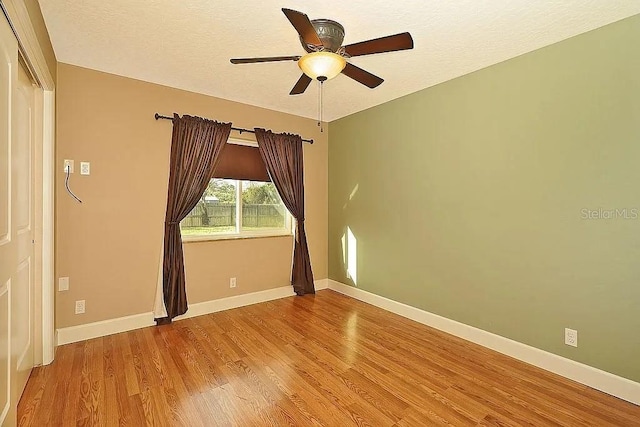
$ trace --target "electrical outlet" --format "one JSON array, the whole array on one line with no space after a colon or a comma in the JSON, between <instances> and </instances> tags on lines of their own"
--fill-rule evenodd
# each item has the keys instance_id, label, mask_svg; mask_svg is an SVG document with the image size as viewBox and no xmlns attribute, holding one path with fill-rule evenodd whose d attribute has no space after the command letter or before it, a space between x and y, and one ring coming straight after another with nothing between
<instances>
[{"instance_id":1,"label":"electrical outlet","mask_svg":"<svg viewBox=\"0 0 640 427\"><path fill-rule=\"evenodd\" d=\"M83 175L90 175L90 162L81 162L80 165L80 174Z\"/></svg>"},{"instance_id":2,"label":"electrical outlet","mask_svg":"<svg viewBox=\"0 0 640 427\"><path fill-rule=\"evenodd\" d=\"M67 168L69 169L68 173L74 173L74 160L65 159L64 161L63 168L63 172L66 173L67 173Z\"/></svg>"},{"instance_id":3,"label":"electrical outlet","mask_svg":"<svg viewBox=\"0 0 640 427\"><path fill-rule=\"evenodd\" d=\"M569 329L570 328L565 328L565 344L570 346L577 347L578 345L578 334L577 330Z\"/></svg>"},{"instance_id":4,"label":"electrical outlet","mask_svg":"<svg viewBox=\"0 0 640 427\"><path fill-rule=\"evenodd\" d=\"M75 314L81 314L85 313L85 300L79 300L75 302Z\"/></svg>"},{"instance_id":5,"label":"electrical outlet","mask_svg":"<svg viewBox=\"0 0 640 427\"><path fill-rule=\"evenodd\" d=\"M69 290L69 277L60 277L59 280L59 284L58 291L65 291Z\"/></svg>"},{"instance_id":6,"label":"electrical outlet","mask_svg":"<svg viewBox=\"0 0 640 427\"><path fill-rule=\"evenodd\" d=\"M237 284L236 282L236 278L234 277L230 279L230 288L235 288Z\"/></svg>"}]
</instances>

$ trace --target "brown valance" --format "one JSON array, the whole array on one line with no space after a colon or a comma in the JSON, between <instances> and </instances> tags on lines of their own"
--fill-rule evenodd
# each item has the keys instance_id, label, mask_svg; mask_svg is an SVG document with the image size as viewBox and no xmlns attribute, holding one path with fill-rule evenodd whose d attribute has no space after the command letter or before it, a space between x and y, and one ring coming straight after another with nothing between
<instances>
[{"instance_id":1,"label":"brown valance","mask_svg":"<svg viewBox=\"0 0 640 427\"><path fill-rule=\"evenodd\" d=\"M214 178L222 178L243 180L268 182L270 179L264 162L258 147L249 146L227 143L224 150L222 151L220 161L214 173Z\"/></svg>"}]
</instances>

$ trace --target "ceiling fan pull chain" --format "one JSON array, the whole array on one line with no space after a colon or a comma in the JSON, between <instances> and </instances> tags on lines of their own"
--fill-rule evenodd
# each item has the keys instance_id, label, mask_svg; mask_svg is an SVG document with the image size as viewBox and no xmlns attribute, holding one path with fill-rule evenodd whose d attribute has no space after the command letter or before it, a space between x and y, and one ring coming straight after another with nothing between
<instances>
[{"instance_id":1,"label":"ceiling fan pull chain","mask_svg":"<svg viewBox=\"0 0 640 427\"><path fill-rule=\"evenodd\" d=\"M321 80L320 83L320 129L322 133L323 131L323 87L324 80Z\"/></svg>"},{"instance_id":2,"label":"ceiling fan pull chain","mask_svg":"<svg viewBox=\"0 0 640 427\"><path fill-rule=\"evenodd\" d=\"M322 86L322 82L318 81L318 101L317 105L318 109L318 121L317 123L318 127L321 127L321 111L322 105L321 98Z\"/></svg>"}]
</instances>

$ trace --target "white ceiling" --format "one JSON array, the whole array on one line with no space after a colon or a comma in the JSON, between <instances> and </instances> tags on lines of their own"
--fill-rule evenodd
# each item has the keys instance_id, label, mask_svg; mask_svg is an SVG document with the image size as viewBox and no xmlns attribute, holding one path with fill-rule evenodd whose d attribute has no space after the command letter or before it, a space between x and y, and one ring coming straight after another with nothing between
<instances>
[{"instance_id":1,"label":"white ceiling","mask_svg":"<svg viewBox=\"0 0 640 427\"><path fill-rule=\"evenodd\" d=\"M338 1L264 0L258 1L214 0L39 0L58 61L182 89L312 118L317 118L317 87L313 83L303 95L289 96L289 92L301 74L295 62L232 65L228 61L233 57L299 55L304 53L295 31L280 9L286 7L306 13L310 19L325 18L336 20L345 27L345 44L407 31L412 34L415 46L413 50L351 58L352 63L386 79L377 89L369 89L342 75L325 84L324 119L330 121L491 65L627 17L640 13L640 0L531 0L489 1L467 0L450 1L430 0L362 0Z\"/></svg>"}]
</instances>

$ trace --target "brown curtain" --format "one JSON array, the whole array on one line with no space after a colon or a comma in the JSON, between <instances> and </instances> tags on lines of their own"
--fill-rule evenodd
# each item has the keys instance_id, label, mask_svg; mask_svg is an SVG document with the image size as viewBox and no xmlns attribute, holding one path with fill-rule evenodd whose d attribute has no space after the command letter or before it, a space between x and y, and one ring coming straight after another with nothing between
<instances>
[{"instance_id":1,"label":"brown curtain","mask_svg":"<svg viewBox=\"0 0 640 427\"><path fill-rule=\"evenodd\" d=\"M231 143L227 143L225 148L221 154L221 158L214 173L214 178L220 178L255 181L268 182L270 179L263 160L258 148L253 146L247 146Z\"/></svg>"},{"instance_id":2,"label":"brown curtain","mask_svg":"<svg viewBox=\"0 0 640 427\"><path fill-rule=\"evenodd\" d=\"M259 149L270 176L284 204L291 214L295 217L297 224L293 258L291 282L295 292L300 295L307 293L315 293L313 276L305 231L303 169L303 156L302 139L299 135L283 134L276 134L256 127L255 131Z\"/></svg>"},{"instance_id":3,"label":"brown curtain","mask_svg":"<svg viewBox=\"0 0 640 427\"><path fill-rule=\"evenodd\" d=\"M221 123L197 117L187 116L180 117L174 114L170 166L170 172L165 223L163 270L163 290L167 319L155 319L159 323L165 323L187 311L183 251L180 227L180 222L197 204L213 175L221 153L226 144L231 130L231 123Z\"/></svg>"}]
</instances>

